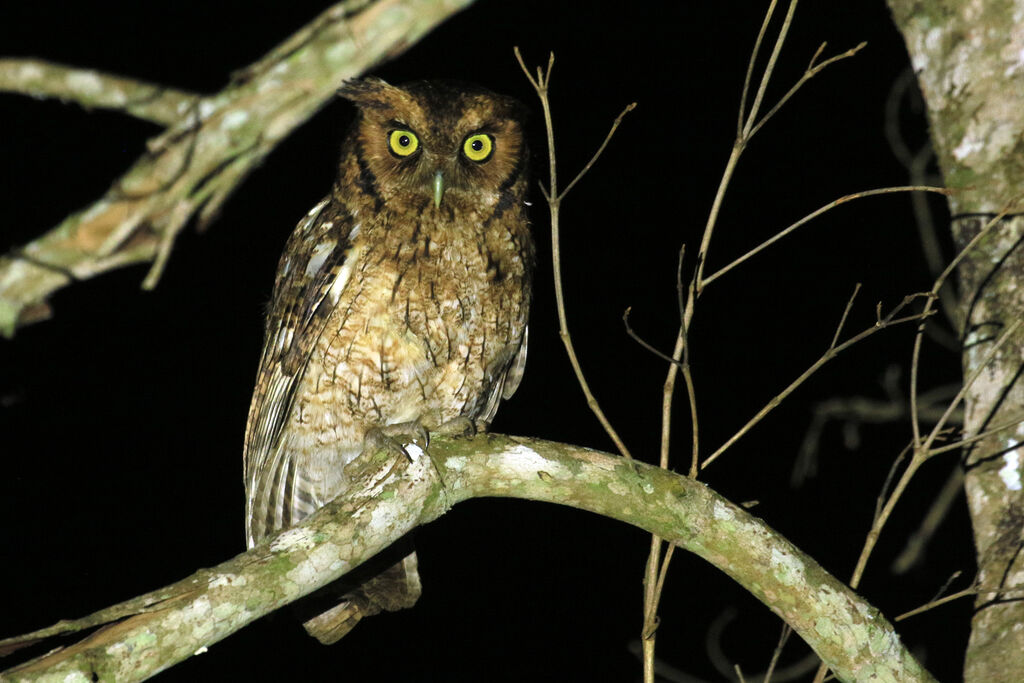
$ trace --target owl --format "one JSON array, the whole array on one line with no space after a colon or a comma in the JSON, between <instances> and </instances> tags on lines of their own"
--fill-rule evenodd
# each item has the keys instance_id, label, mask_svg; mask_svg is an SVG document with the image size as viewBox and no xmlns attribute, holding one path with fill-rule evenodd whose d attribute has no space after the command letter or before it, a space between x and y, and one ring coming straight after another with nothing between
<instances>
[{"instance_id":1,"label":"owl","mask_svg":"<svg viewBox=\"0 0 1024 683\"><path fill-rule=\"evenodd\" d=\"M534 250L526 213L528 157L523 128L523 107L513 99L463 84L429 80L396 87L378 79L348 81L338 93L355 104L358 115L344 139L338 175L329 195L310 210L291 235L280 260L266 323L264 345L246 429L244 452L247 543L251 547L266 536L296 523L346 491L345 466L367 448L390 444L401 458L403 436L462 423L486 429L502 400L514 394L522 376L526 355ZM307 630L327 644L338 640L364 615L411 606L421 594L415 553L349 592L339 606L306 623Z\"/></svg>"}]
</instances>

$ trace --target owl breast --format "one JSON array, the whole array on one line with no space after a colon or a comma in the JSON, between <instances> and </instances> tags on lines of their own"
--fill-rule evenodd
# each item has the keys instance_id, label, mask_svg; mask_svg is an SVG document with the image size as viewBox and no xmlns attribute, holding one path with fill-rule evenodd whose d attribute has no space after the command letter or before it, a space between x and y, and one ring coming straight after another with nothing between
<instances>
[{"instance_id":1,"label":"owl breast","mask_svg":"<svg viewBox=\"0 0 1024 683\"><path fill-rule=\"evenodd\" d=\"M418 420L428 431L459 416L489 422L493 417L507 372L523 341L528 311L527 267L514 234L497 225L487 230L477 215L449 217L433 209L414 221L387 215L361 228L348 256L363 266L340 276L346 278L309 360L298 393L291 425L285 430L297 451L306 454L295 463L317 491L313 501L333 499L344 486L343 467L361 451L363 439L370 428Z\"/></svg>"}]
</instances>

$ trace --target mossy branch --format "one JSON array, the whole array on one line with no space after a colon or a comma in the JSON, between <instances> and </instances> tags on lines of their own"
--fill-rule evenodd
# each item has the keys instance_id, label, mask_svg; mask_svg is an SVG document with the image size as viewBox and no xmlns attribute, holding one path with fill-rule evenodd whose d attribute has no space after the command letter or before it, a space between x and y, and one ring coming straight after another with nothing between
<instances>
[{"instance_id":1,"label":"mossy branch","mask_svg":"<svg viewBox=\"0 0 1024 683\"><path fill-rule=\"evenodd\" d=\"M200 571L185 580L80 620L62 622L54 627L0 642L1 652L60 633L72 632L119 620L70 647L60 649L3 673L4 681L66 680L79 673L87 680L133 681L145 679L205 649L256 619L341 577L417 526L435 520L457 503L474 497L512 497L563 504L629 523L704 558L740 583L792 626L842 680L933 681L903 646L891 625L879 612L764 523L696 481L656 467L580 447L521 437L482 435L472 439L435 439L428 458L390 463L377 456L357 459L347 471L359 488L327 506L297 526L220 565Z\"/></svg>"}]
</instances>

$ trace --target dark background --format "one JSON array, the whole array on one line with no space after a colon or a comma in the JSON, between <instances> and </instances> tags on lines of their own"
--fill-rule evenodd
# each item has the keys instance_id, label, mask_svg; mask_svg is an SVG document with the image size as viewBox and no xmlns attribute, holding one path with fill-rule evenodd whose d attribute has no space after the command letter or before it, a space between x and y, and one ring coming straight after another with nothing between
<instances>
[{"instance_id":1,"label":"dark background","mask_svg":"<svg viewBox=\"0 0 1024 683\"><path fill-rule=\"evenodd\" d=\"M337 100L284 142L239 190L207 233L184 232L157 291L140 292L145 267L128 268L66 289L52 299L55 317L0 343L0 532L5 550L0 591L0 637L92 612L224 560L243 550L241 441L261 344L261 318L283 242L299 218L328 190L351 106ZM586 3L483 0L374 73L392 82L453 76L519 97L534 111L533 148L544 152L539 107L511 54L516 44L534 65L556 50L553 102L564 181L585 162L625 103L638 102L600 163L563 206L563 254L568 315L580 357L603 408L638 458L656 460L664 363L627 338L620 317L629 305L639 334L669 352L678 322L675 294L676 257L683 241L694 255L732 139L744 71L765 3ZM649 541L641 531L571 509L511 500L466 502L416 535L425 594L415 609L368 620L335 647L321 647L285 613L262 620L162 676L160 680L639 680L639 664L628 648L641 628L642 573ZM855 282L864 284L849 330L870 325L878 300L886 307L930 285L906 195L845 204L711 286L700 302L691 341L705 455L824 352ZM822 40L829 55L868 40L867 49L814 79L755 140L729 189L708 266L719 267L819 206L849 192L908 182L883 135L885 101L894 81L909 65L883 1L845 0L801 5L766 101L774 102L799 75ZM878 336L838 358L701 477L732 501L759 500L755 512L843 579L851 573L889 465L910 437L909 425L866 426L858 447L846 448L839 424L825 429L817 478L794 490L788 478L817 401L856 394L884 399L878 378L895 363L907 378L913 331L910 326ZM42 57L209 93L316 15L326 2L59 3L39 1L0 8L0 55ZM114 113L0 94L0 248L23 244L97 197L141 154L157 127ZM708 680L722 680L708 659L706 639L713 621L735 614L714 646L749 675L764 669L779 633L779 620L721 573L694 556L677 554L662 603L658 654L672 665ZM586 406L556 335L547 216L535 192L534 228L541 255L526 377L493 425L493 430L613 449ZM971 538L961 498L922 563L909 575L894 576L887 570L956 460L947 455L926 467L901 503L869 566L861 592L890 617L929 601L954 571L973 572ZM900 624L904 639L940 679L959 679L971 608L963 600ZM930 346L925 354L924 387L957 380L956 356ZM688 468L688 410L679 395L672 465ZM904 132L915 146L926 136L921 110L904 107ZM782 659L798 660L808 649L794 642Z\"/></svg>"}]
</instances>

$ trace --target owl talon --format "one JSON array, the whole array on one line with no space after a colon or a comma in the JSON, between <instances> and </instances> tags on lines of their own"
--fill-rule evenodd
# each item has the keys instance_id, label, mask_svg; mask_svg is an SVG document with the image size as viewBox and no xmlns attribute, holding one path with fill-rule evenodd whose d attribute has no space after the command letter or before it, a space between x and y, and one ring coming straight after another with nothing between
<instances>
[{"instance_id":1,"label":"owl talon","mask_svg":"<svg viewBox=\"0 0 1024 683\"><path fill-rule=\"evenodd\" d=\"M430 435L428 431L418 420L408 422L392 424L369 429L364 438L364 450L388 450L402 455L411 462L415 461L406 447L414 444L422 449L429 447Z\"/></svg>"},{"instance_id":2,"label":"owl talon","mask_svg":"<svg viewBox=\"0 0 1024 683\"><path fill-rule=\"evenodd\" d=\"M458 416L440 425L433 430L433 434L455 437L466 436L464 437L474 436L480 431L486 431L486 428L482 429L470 418L463 416Z\"/></svg>"}]
</instances>

